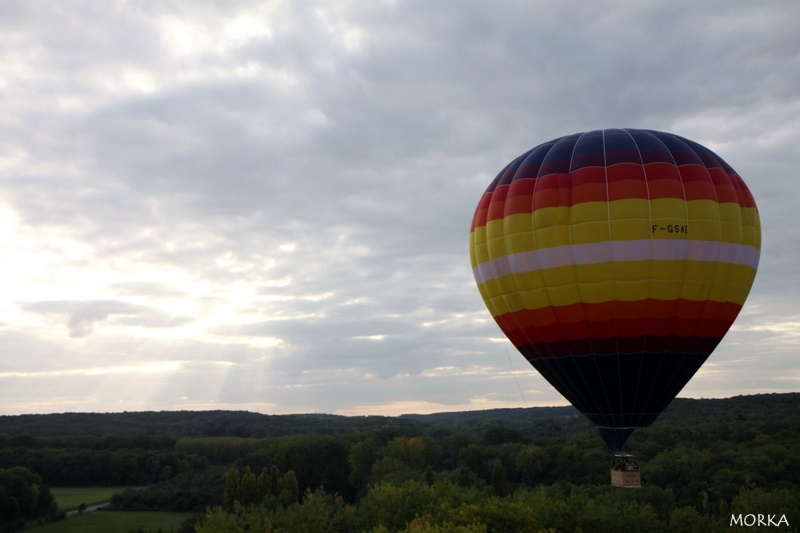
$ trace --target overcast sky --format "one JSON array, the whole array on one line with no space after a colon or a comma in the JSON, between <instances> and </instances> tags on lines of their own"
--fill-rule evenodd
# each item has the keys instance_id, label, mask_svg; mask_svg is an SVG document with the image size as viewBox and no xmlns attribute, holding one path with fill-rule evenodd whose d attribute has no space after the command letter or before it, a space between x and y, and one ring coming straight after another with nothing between
<instances>
[{"instance_id":1,"label":"overcast sky","mask_svg":"<svg viewBox=\"0 0 800 533\"><path fill-rule=\"evenodd\" d=\"M761 265L749 299L731 332L680 396L715 397L800 390L800 186L800 2L787 1L430 1L141 1L5 0L0 9L0 414L82 411L241 409L270 413L392 414L565 404L503 337L480 298L469 266L468 237L472 213L487 184L504 165L531 147L559 136L598 128L629 127L668 131L708 145L739 172L755 195L764 225Z\"/></svg>"}]
</instances>

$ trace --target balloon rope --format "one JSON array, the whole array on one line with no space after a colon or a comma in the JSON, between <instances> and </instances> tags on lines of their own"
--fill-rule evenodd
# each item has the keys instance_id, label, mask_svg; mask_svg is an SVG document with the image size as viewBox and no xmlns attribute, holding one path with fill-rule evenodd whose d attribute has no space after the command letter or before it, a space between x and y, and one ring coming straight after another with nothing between
<instances>
[{"instance_id":1,"label":"balloon rope","mask_svg":"<svg viewBox=\"0 0 800 533\"><path fill-rule=\"evenodd\" d=\"M504 348L505 348L511 370L518 388L520 395L525 406L525 408L528 408L528 405L522 390L515 370L513 366L512 360L506 344L504 342Z\"/></svg>"}]
</instances>

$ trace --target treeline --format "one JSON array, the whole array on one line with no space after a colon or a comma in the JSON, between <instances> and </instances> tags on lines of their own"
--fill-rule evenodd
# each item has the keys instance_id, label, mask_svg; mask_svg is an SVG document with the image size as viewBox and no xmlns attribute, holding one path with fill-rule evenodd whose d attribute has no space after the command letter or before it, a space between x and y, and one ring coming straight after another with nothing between
<instances>
[{"instance_id":1,"label":"treeline","mask_svg":"<svg viewBox=\"0 0 800 533\"><path fill-rule=\"evenodd\" d=\"M800 523L800 411L797 404L769 410L742 410L669 419L631 438L631 448L641 452L644 484L643 489L619 489L609 486L608 454L590 431L535 438L501 425L481 433L442 430L432 433L414 433L406 428L388 427L343 439L307 436L245 442L234 439L218 439L213 442L241 454L228 474L223 505L213 506L199 523L197 533L238 531L475 533L479 532L604 531L701 532L729 531L732 526L767 524L788 530ZM327 464L327 483L297 473L299 499L260 499L265 471L277 480L278 466L261 469L251 467L272 461L284 465ZM202 439L182 442L194 453L202 453ZM324 462L314 463L316 455L327 449ZM347 471L347 483L336 484Z\"/></svg>"},{"instance_id":2,"label":"treeline","mask_svg":"<svg viewBox=\"0 0 800 533\"><path fill-rule=\"evenodd\" d=\"M733 398L726 400L682 400L650 428L636 431L627 445L642 467L643 490L622 490L609 487L610 455L592 427L570 408L527 409L399 417L329 417L313 415L269 418L281 427L266 429L262 415L231 414L231 423L218 411L190 417L200 424L193 433L171 413L122 413L112 417L118 421L133 417L119 433L107 433L107 421L80 434L48 432L33 417L0 427L0 468L25 467L40 477L43 485L148 485L145 489L121 491L111 502L114 509L210 511L203 531L225 530L222 525L261 523L279 531L522 531L508 514L528 517L531 523L566 530L614 530L615 520L636 520L654 531L680 530L677 524L696 522L714 529L747 501L765 504L752 512L775 512L797 502L800 486L800 393ZM332 522L323 529L295 528L286 524L316 523L309 514ZM134 431L150 416L160 420L149 433ZM269 502L258 496L265 486L282 487ZM239 472L239 497L227 489L233 471ZM242 490L243 479L255 480L255 493ZM287 429L292 426L310 429L295 434ZM20 427L36 428L31 434L18 433ZM171 424L180 431L166 433Z\"/></svg>"},{"instance_id":3,"label":"treeline","mask_svg":"<svg viewBox=\"0 0 800 533\"><path fill-rule=\"evenodd\" d=\"M379 427L390 421L412 425L419 422L410 419L403 423L397 418L378 416L350 417L322 414L269 415L240 411L164 411L160 412L88 413L63 413L57 414L0 416L0 432L7 436L46 437L110 436L121 438L167 435L171 437L198 436L210 437L231 436L254 438L313 433L337 435Z\"/></svg>"},{"instance_id":4,"label":"treeline","mask_svg":"<svg viewBox=\"0 0 800 533\"><path fill-rule=\"evenodd\" d=\"M22 466L41 475L48 485L59 486L77 485L82 486L100 486L143 485L171 478L188 471L207 468L209 462L201 456L178 453L174 449L164 450L155 450L131 448L106 450L99 450L88 448L55 448L15 446L11 448L0 448L0 468L10 468L16 466Z\"/></svg>"},{"instance_id":5,"label":"treeline","mask_svg":"<svg viewBox=\"0 0 800 533\"><path fill-rule=\"evenodd\" d=\"M0 433L0 449L21 447L28 448L64 448L98 450L140 449L145 450L169 450L174 448L177 438L173 436L153 434L118 435L114 434L96 434L88 432L78 435L43 435L37 436L25 434L18 434Z\"/></svg>"},{"instance_id":6,"label":"treeline","mask_svg":"<svg viewBox=\"0 0 800 533\"><path fill-rule=\"evenodd\" d=\"M570 406L491 410L423 415L404 415L400 417L370 416L349 417L323 414L270 415L239 411L180 411L101 413L76 413L0 416L0 447L4 447L3 438L64 437L101 437L109 439L134 439L191 437L217 437L228 436L257 438L304 434L319 434L337 436L374 430L389 424L415 428L455 429L481 433L490 427L502 425L532 436L585 430L589 423ZM785 393L742 396L725 399L675 399L658 421L684 420L689 417L745 416L768 412L775 413L792 412L800 402L800 393Z\"/></svg>"},{"instance_id":7,"label":"treeline","mask_svg":"<svg viewBox=\"0 0 800 533\"><path fill-rule=\"evenodd\" d=\"M142 488L127 488L112 496L111 502L111 508L115 510L146 511L169 511L202 513L210 506L223 504L224 482L228 468L221 466L210 466L204 469L187 472Z\"/></svg>"},{"instance_id":8,"label":"treeline","mask_svg":"<svg viewBox=\"0 0 800 533\"><path fill-rule=\"evenodd\" d=\"M502 496L487 487L464 486L446 478L431 483L411 480L399 483L382 482L372 486L366 495L353 504L322 489L307 491L299 501L283 505L256 504L251 506L235 505L232 512L220 506L212 508L197 524L195 533L227 533L234 531L317 533L384 533L405 532L428 533L482 533L499 532L532 533L563 531L588 531L706 533L730 531L734 516L753 516L753 509L768 509L774 523L784 526L798 523L800 500L796 491L787 490L743 489L735 496L725 514L712 513L689 506L678 506L670 489L647 487L637 490L616 489L609 486L576 486L569 484L520 488ZM792 530L790 526L776 530Z\"/></svg>"},{"instance_id":9,"label":"treeline","mask_svg":"<svg viewBox=\"0 0 800 533\"><path fill-rule=\"evenodd\" d=\"M419 527L426 520L438 527L454 521L453 516L467 516L459 527L486 526L489 531L506 531L475 509L533 506L532 500L547 502L564 513L557 523L577 524L576 510L586 500L617 505L633 500L639 511L616 509L627 520L635 518L654 525L656 531L701 518L698 523L715 527L753 498L764 503L763 512L790 508L800 492L800 410L717 417L702 416L663 422L633 436L630 449L638 452L645 488L641 490L621 490L609 486L610 457L601 440L591 430L544 437L530 437L513 428L498 425L480 433L443 429L431 431L399 425L338 437L319 435L300 435L263 439L228 437L178 439L175 446L180 453L201 456L220 469L233 465L245 477L258 479L257 473L292 471L300 498L284 506L255 506L260 520L282 520L290 516L300 517L315 504L360 517L365 509L379 508L378 501L392 509L404 508L392 522L357 519L358 525L382 523L391 531L401 531L413 522ZM174 481L166 481L145 490L128 492L125 508L152 508L158 494L167 509L174 501ZM605 505L587 508L586 523L613 523ZM216 495L206 503L224 508L225 474L217 474ZM220 516L219 510L210 514L227 525L236 517ZM422 522L414 521L416 514L431 513ZM423 504L415 497L420 494L431 501ZM434 504L438 497L447 501Z\"/></svg>"},{"instance_id":10,"label":"treeline","mask_svg":"<svg viewBox=\"0 0 800 533\"><path fill-rule=\"evenodd\" d=\"M8 469L0 469L0 532L21 530L28 521L53 517L56 515L57 509L54 498L40 476L23 467L15 467Z\"/></svg>"}]
</instances>

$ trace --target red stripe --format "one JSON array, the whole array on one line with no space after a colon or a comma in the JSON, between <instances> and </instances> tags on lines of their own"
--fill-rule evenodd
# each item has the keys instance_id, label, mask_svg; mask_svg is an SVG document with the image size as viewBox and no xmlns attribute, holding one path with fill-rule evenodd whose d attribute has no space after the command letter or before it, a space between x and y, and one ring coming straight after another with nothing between
<instances>
[{"instance_id":1,"label":"red stripe","mask_svg":"<svg viewBox=\"0 0 800 533\"><path fill-rule=\"evenodd\" d=\"M478 227L485 226L487 221L488 209L493 194L487 191L481 198L474 214L470 230L471 233Z\"/></svg>"},{"instance_id":2,"label":"red stripe","mask_svg":"<svg viewBox=\"0 0 800 533\"><path fill-rule=\"evenodd\" d=\"M725 335L741 309L738 304L711 301L701 302L686 300L665 301L649 299L635 302L609 302L597 304L579 304L519 311L498 316L495 320L514 345L518 347L531 344L549 344L563 342L578 342L588 346L602 341L639 338L696 337L720 339Z\"/></svg>"},{"instance_id":3,"label":"red stripe","mask_svg":"<svg viewBox=\"0 0 800 533\"><path fill-rule=\"evenodd\" d=\"M699 165L681 165L679 169L686 194L687 200L711 200L716 201L717 198L713 183L707 169L703 166Z\"/></svg>"},{"instance_id":4,"label":"red stripe","mask_svg":"<svg viewBox=\"0 0 800 533\"><path fill-rule=\"evenodd\" d=\"M622 354L661 353L708 355L714 350L719 343L719 339L699 336L684 337L675 335L671 335L667 337L656 337L652 336L632 338L591 339L576 341L562 341L551 343L528 344L517 347L529 361L552 357L587 356Z\"/></svg>"},{"instance_id":5,"label":"red stripe","mask_svg":"<svg viewBox=\"0 0 800 533\"><path fill-rule=\"evenodd\" d=\"M531 213L533 205L533 195L536 184L536 180L530 179L524 179L511 182L506 199L505 212L505 216L517 214Z\"/></svg>"},{"instance_id":6,"label":"red stripe","mask_svg":"<svg viewBox=\"0 0 800 533\"><path fill-rule=\"evenodd\" d=\"M653 199L673 198L690 201L695 200L711 200L723 203L737 203L745 207L756 207L752 194L738 175L728 174L721 168L707 169L699 165L684 165L679 167L666 163L652 163L645 166L631 163L619 163L606 168L594 167L585 167L569 174L565 173L544 175L535 180L531 179L514 180L510 185L498 185L493 191L485 193L476 210L489 209L484 222L501 219L512 214L530 213L538 209L563 206L569 207L587 202L601 202L628 199ZM481 223L473 224L473 229Z\"/></svg>"},{"instance_id":7,"label":"red stripe","mask_svg":"<svg viewBox=\"0 0 800 533\"><path fill-rule=\"evenodd\" d=\"M756 204L751 192L747 187L743 181L740 176L733 174L731 177L734 184L740 194L740 204L745 207L756 208Z\"/></svg>"},{"instance_id":8,"label":"red stripe","mask_svg":"<svg viewBox=\"0 0 800 533\"><path fill-rule=\"evenodd\" d=\"M487 219L489 221L503 219L505 216L505 201L510 187L506 185L503 185L496 188L492 195L488 208Z\"/></svg>"},{"instance_id":9,"label":"red stripe","mask_svg":"<svg viewBox=\"0 0 800 533\"><path fill-rule=\"evenodd\" d=\"M709 168L709 173L714 184L714 186L717 196L717 201L720 203L740 203L740 197L735 186L732 177L721 168Z\"/></svg>"}]
</instances>

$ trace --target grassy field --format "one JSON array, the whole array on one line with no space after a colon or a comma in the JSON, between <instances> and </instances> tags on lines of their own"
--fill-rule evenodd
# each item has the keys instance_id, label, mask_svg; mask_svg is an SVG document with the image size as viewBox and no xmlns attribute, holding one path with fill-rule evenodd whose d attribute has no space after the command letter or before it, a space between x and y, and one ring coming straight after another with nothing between
<instances>
[{"instance_id":1,"label":"grassy field","mask_svg":"<svg viewBox=\"0 0 800 533\"><path fill-rule=\"evenodd\" d=\"M50 490L54 497L60 511L68 511L78 509L81 503L87 506L108 501L114 493L121 491L126 487L51 487Z\"/></svg>"},{"instance_id":2,"label":"grassy field","mask_svg":"<svg viewBox=\"0 0 800 533\"><path fill-rule=\"evenodd\" d=\"M151 512L96 511L68 518L61 521L26 528L25 531L31 531L37 533L127 533L134 531L156 532L160 531L164 533L176 532L184 521L193 515L190 513Z\"/></svg>"}]
</instances>

